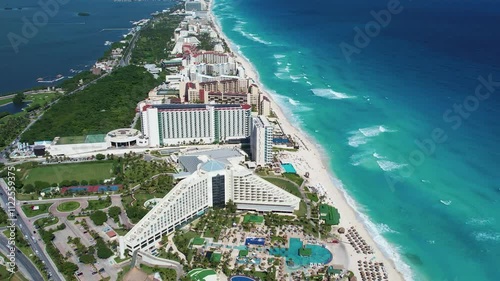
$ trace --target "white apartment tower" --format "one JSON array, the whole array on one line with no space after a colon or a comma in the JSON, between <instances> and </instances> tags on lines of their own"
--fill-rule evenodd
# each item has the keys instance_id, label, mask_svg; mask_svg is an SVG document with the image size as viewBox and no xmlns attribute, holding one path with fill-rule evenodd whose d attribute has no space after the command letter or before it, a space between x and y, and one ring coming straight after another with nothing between
<instances>
[{"instance_id":1,"label":"white apartment tower","mask_svg":"<svg viewBox=\"0 0 500 281\"><path fill-rule=\"evenodd\" d=\"M269 122L265 116L260 115L253 118L253 124L250 141L251 144L252 160L256 162L257 165L264 165L272 162L273 158L272 153L272 149L273 127Z\"/></svg>"},{"instance_id":2,"label":"white apartment tower","mask_svg":"<svg viewBox=\"0 0 500 281\"><path fill-rule=\"evenodd\" d=\"M241 105L237 104L216 104L212 105L198 104L161 104L159 105L149 105L141 106L142 110L141 117L143 135L149 140L150 147L156 147L164 145L174 145L187 144L191 142L198 142L209 143L249 138L251 129L251 106L246 104Z\"/></svg>"}]
</instances>

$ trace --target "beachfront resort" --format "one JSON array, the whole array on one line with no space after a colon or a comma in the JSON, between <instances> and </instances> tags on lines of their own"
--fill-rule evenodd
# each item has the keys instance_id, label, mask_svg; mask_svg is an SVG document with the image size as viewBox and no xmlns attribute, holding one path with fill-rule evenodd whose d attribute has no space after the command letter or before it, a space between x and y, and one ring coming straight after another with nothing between
<instances>
[{"instance_id":1,"label":"beachfront resort","mask_svg":"<svg viewBox=\"0 0 500 281\"><path fill-rule=\"evenodd\" d=\"M96 229L114 252L105 270L114 279L121 270L120 280L145 280L167 268L175 271L176 279L213 281L290 280L388 280L389 273L386 261L367 232L356 220L341 194L333 186L315 145L287 121L280 109L264 91L249 63L230 50L226 40L208 10L211 4L201 1L188 1L183 8L170 14L184 17L173 33L173 47L169 57L156 64L143 64L144 69L156 77L161 77L163 71L167 72L163 83L149 91L147 98L136 105L136 116L129 128L117 128L104 134L57 138L53 140L36 142L34 147L26 144L17 149L21 152L11 158L47 157L43 165L69 161L78 162L108 160L116 161L108 170L120 172L134 170L136 165L152 166L155 171L142 182L120 178L127 186L116 184L116 177L111 177L98 184L82 184L85 180L64 187L45 188L39 199L58 193L110 193L109 204L124 210L116 220L106 222L105 226L88 224ZM75 233L79 233L77 225L87 225L86 213L76 207L78 218L74 224L66 222ZM143 187L151 187L150 182L156 182L143 202L134 192ZM55 244L61 252L67 251L62 237L58 233ZM91 247L94 237L82 240L85 247ZM84 265L80 265L77 278L83 280ZM70 215L60 211L57 216L62 218ZM97 274L89 267L90 274ZM73 257L79 264L80 258Z\"/></svg>"}]
</instances>

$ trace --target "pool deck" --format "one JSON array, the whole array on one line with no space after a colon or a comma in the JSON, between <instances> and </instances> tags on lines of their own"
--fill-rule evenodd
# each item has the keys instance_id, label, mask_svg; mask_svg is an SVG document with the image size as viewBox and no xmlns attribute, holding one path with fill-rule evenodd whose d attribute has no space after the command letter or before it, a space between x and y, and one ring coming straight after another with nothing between
<instances>
[{"instance_id":1,"label":"pool deck","mask_svg":"<svg viewBox=\"0 0 500 281\"><path fill-rule=\"evenodd\" d=\"M250 231L245 231L239 226L226 229L221 235L222 239L214 243L212 238L207 238L207 243L203 247L207 250L215 250L224 253L230 253L230 268L235 268L241 265L238 261L239 249L243 249L246 238L251 237L261 237L265 238L266 242L264 246L254 245L248 245L248 264L253 264L252 259L260 259L260 264L255 264L256 270L261 271L266 271L273 266L269 259L278 259L281 261L278 269L278 276L282 277L286 274L293 274L298 272L313 273L325 266L335 265L336 268L346 268L351 262L346 250L346 246L342 243L329 243L325 241L321 241L311 236L305 236L296 226L285 226L278 229L280 236L287 236L287 241L284 245L277 242L271 244L269 233L265 225L261 225ZM290 238L299 238L304 244L323 245L329 250L333 257L327 264L318 266L312 266L308 265L290 268L286 264L286 257L279 258L272 255L268 251L271 246L285 248L289 246Z\"/></svg>"}]
</instances>

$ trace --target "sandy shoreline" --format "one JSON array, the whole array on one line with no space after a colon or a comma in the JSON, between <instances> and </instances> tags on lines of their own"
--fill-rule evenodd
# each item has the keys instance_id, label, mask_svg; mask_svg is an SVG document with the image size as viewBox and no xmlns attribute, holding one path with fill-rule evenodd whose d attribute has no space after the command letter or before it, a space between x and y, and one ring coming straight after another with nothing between
<instances>
[{"instance_id":1,"label":"sandy shoreline","mask_svg":"<svg viewBox=\"0 0 500 281\"><path fill-rule=\"evenodd\" d=\"M352 270L361 281L361 277L358 270L358 260L365 261L383 262L390 280L408 280L410 276L403 276L400 271L404 271L407 275L410 273L409 268L404 268L404 263L398 263L400 268L396 268L396 264L393 259L399 259L397 254L393 252L391 258L388 257L389 253L384 253L381 247L370 234L358 212L348 203L354 204L354 201L342 190L335 185L335 178L329 166L327 154L322 151L323 149L304 132L296 126L292 125L275 99L270 95L270 91L264 87L260 81L258 74L251 63L242 55L234 51L231 40L223 33L220 25L213 14L211 10L213 2L209 3L209 18L214 24L217 32L228 44L237 60L244 68L248 77L254 80L261 90L272 102L272 108L277 116L279 122L286 134L289 134L298 141L301 147L298 152L283 152L284 157L289 157L293 162L298 173L302 175L306 172L310 173L308 185L312 186L321 185L326 193L327 201L331 202L339 211L341 215L341 226L347 228L354 227L360 235L374 250L374 254L366 255L357 253L352 246L346 244L346 248L348 255L348 269ZM377 242L389 245L382 237L377 237ZM342 240L347 241L343 235Z\"/></svg>"}]
</instances>

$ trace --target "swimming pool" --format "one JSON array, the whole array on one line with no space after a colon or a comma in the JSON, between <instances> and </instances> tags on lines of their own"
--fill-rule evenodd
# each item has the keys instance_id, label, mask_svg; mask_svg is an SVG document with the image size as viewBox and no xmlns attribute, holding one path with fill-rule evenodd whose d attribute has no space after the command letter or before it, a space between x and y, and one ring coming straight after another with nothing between
<instances>
[{"instance_id":1,"label":"swimming pool","mask_svg":"<svg viewBox=\"0 0 500 281\"><path fill-rule=\"evenodd\" d=\"M294 167L291 163L285 163L281 164L281 165L283 169L284 169L286 173L295 173L296 175L296 171Z\"/></svg>"},{"instance_id":2,"label":"swimming pool","mask_svg":"<svg viewBox=\"0 0 500 281\"><path fill-rule=\"evenodd\" d=\"M312 263L313 264L326 264L331 261L333 256L329 250L319 245L315 245L307 244L305 247L312 250L310 256L300 256L299 251L303 246L303 242L298 238L290 238L289 243L289 249L279 248L271 248L269 252L272 255L277 256L281 256L286 257L287 262L290 267L304 266L308 266ZM288 262L291 261L291 263Z\"/></svg>"},{"instance_id":3,"label":"swimming pool","mask_svg":"<svg viewBox=\"0 0 500 281\"><path fill-rule=\"evenodd\" d=\"M256 280L249 277L245 276L234 276L230 278L230 281L254 281Z\"/></svg>"}]
</instances>

